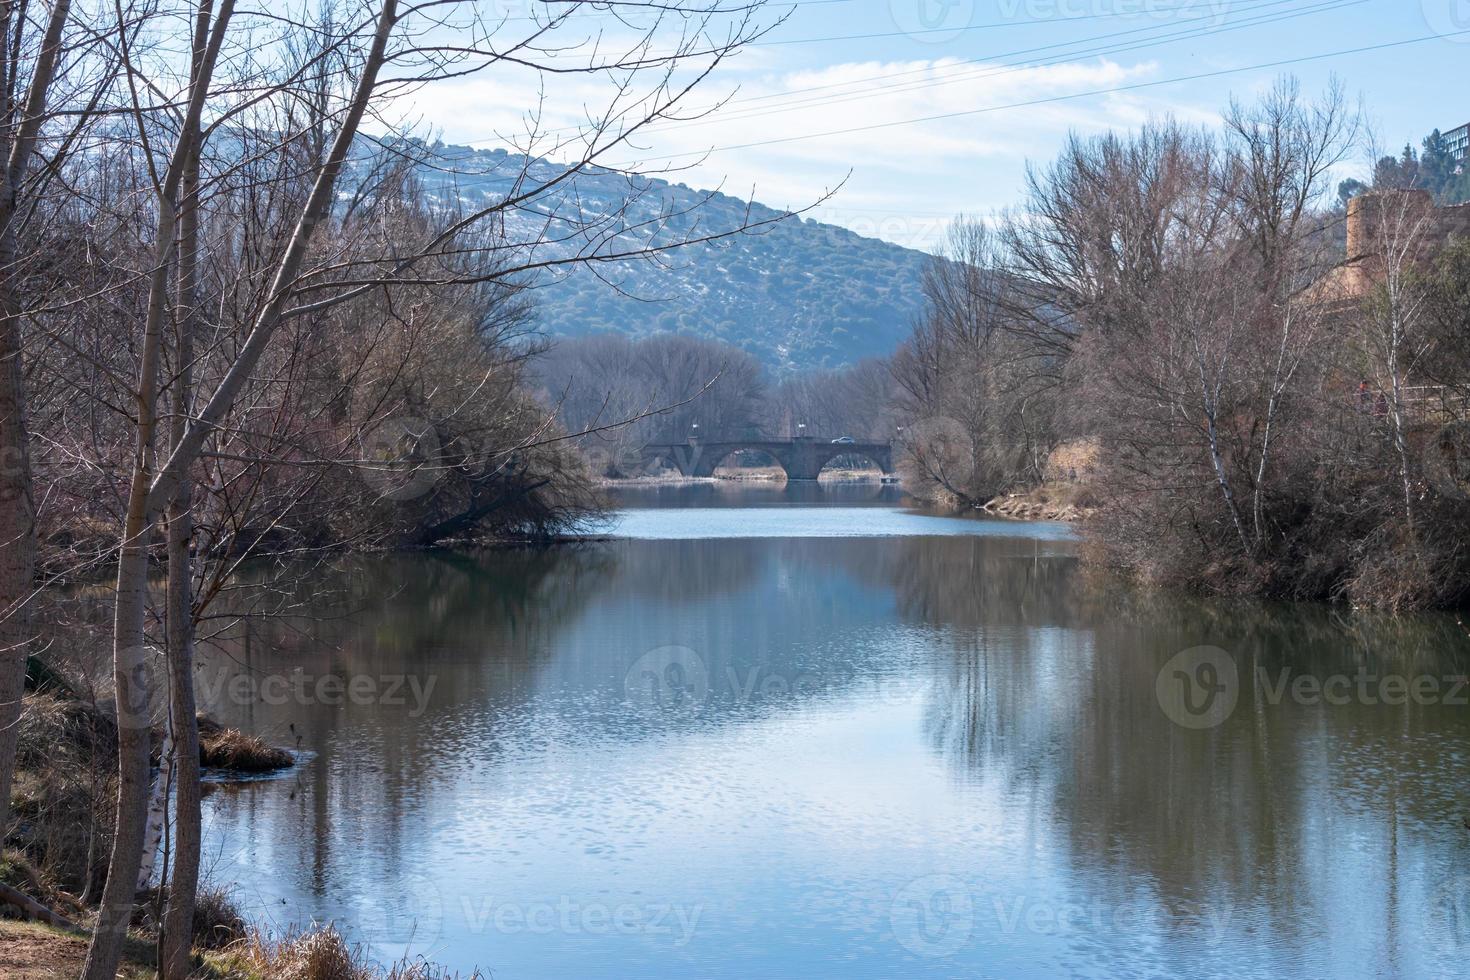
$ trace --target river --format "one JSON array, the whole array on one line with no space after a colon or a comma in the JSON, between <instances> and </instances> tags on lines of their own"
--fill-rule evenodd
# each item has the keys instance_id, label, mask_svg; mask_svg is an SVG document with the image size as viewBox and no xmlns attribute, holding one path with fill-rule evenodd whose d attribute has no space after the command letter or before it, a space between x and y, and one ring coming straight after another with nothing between
<instances>
[{"instance_id":1,"label":"river","mask_svg":"<svg viewBox=\"0 0 1470 980\"><path fill-rule=\"evenodd\" d=\"M1451 617L1370 618L1324 607L1196 600L1121 586L1084 574L1068 527L925 515L876 485L777 488L700 486L629 492L610 537L559 549L353 558L253 593L258 609L277 608L207 652L198 677L206 711L303 752L303 763L282 778L218 787L206 798L206 870L259 922L281 929L329 920L381 961L412 954L498 978L1257 977L1463 977L1470 947L1470 690L1464 687L1470 642Z\"/></svg>"}]
</instances>

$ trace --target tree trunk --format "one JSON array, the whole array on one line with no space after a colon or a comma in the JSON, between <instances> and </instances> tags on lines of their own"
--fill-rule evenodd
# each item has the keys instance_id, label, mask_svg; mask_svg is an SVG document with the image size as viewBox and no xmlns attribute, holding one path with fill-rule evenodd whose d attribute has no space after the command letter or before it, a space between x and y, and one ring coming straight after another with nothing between
<instances>
[{"instance_id":1,"label":"tree trunk","mask_svg":"<svg viewBox=\"0 0 1470 980\"><path fill-rule=\"evenodd\" d=\"M174 777L174 760L176 748L173 738L173 726L171 718L165 726L165 732L160 754L159 772L153 780L146 811L144 836L135 888L135 892L143 892L148 888L155 870L159 851L164 839L167 806Z\"/></svg>"},{"instance_id":2,"label":"tree trunk","mask_svg":"<svg viewBox=\"0 0 1470 980\"><path fill-rule=\"evenodd\" d=\"M101 904L83 973L84 980L114 980L132 913L145 840L150 788L150 755L152 692L150 653L144 646L148 587L148 546L157 515L149 500L154 477L156 419L163 322L166 316L169 260L174 244L175 210L170 195L159 201L158 243L155 250L136 392L136 433L125 525L121 541L116 582L113 644L118 730L118 760L119 782L112 849Z\"/></svg>"},{"instance_id":3,"label":"tree trunk","mask_svg":"<svg viewBox=\"0 0 1470 980\"><path fill-rule=\"evenodd\" d=\"M200 756L193 673L192 565L190 551L192 532L191 503L187 489L170 509L168 524L169 568L167 606L168 651L171 689L171 722L176 750L174 810L173 862L161 944L160 973L163 980L183 980L190 974L189 959L202 842L201 817Z\"/></svg>"},{"instance_id":4,"label":"tree trunk","mask_svg":"<svg viewBox=\"0 0 1470 980\"><path fill-rule=\"evenodd\" d=\"M185 980L190 971L189 957L201 852L201 835L199 742L193 672L194 640L191 545L193 532L192 482L185 478L167 513L168 573L166 603L167 648L171 688L170 726L177 753L175 771L173 860L168 898L160 941L160 975L163 980ZM193 342L197 325L197 284L199 155L197 148L187 164L182 189L178 266L177 359L179 364L171 443L177 447L192 409L192 376Z\"/></svg>"},{"instance_id":5,"label":"tree trunk","mask_svg":"<svg viewBox=\"0 0 1470 980\"><path fill-rule=\"evenodd\" d=\"M150 781L150 722L151 690L149 656L143 646L147 577L147 539L153 524L145 508L149 471L145 459L136 463L117 575L114 627L114 681L116 689L118 732L118 794L114 822L114 838L101 904L83 973L84 980L115 980L124 940L130 923L142 850Z\"/></svg>"}]
</instances>

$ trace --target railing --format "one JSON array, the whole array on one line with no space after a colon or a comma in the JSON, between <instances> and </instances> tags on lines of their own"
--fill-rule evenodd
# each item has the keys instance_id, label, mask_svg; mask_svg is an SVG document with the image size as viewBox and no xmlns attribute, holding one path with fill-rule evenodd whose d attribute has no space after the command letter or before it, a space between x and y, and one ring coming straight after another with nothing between
<instances>
[{"instance_id":1,"label":"railing","mask_svg":"<svg viewBox=\"0 0 1470 980\"><path fill-rule=\"evenodd\" d=\"M1410 418L1422 419L1463 417L1470 405L1465 392L1442 385L1414 385L1400 387L1400 400ZM1385 417L1389 411L1388 393L1376 390L1360 389L1352 393L1351 397L1361 413Z\"/></svg>"},{"instance_id":2,"label":"railing","mask_svg":"<svg viewBox=\"0 0 1470 980\"><path fill-rule=\"evenodd\" d=\"M729 436L725 435L709 436L703 433L689 433L680 438L654 440L645 444L649 446L682 445L688 444L691 440L708 443L794 445L800 443L829 444L838 444L834 441L844 436L824 436L814 435L792 436ZM892 445L889 441L855 438L851 444L869 446Z\"/></svg>"}]
</instances>

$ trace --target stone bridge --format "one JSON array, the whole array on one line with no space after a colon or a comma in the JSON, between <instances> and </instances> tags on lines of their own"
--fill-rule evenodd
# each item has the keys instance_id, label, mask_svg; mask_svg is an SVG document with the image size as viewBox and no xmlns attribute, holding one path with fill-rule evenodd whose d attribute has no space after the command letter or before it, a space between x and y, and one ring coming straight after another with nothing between
<instances>
[{"instance_id":1,"label":"stone bridge","mask_svg":"<svg viewBox=\"0 0 1470 980\"><path fill-rule=\"evenodd\" d=\"M850 455L865 457L870 460L885 474L894 473L891 444L871 442L836 443L814 438L705 441L691 439L683 443L648 444L642 450L647 463L661 459L674 466L682 475L690 477L709 477L728 456L739 451L756 450L771 456L784 470L789 480L816 480L824 467L835 458Z\"/></svg>"}]
</instances>

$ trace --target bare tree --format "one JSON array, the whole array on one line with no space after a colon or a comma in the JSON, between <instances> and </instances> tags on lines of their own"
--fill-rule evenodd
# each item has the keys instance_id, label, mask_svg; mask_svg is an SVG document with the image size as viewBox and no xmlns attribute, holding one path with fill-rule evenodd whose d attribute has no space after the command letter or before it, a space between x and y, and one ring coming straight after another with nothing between
<instances>
[{"instance_id":1,"label":"bare tree","mask_svg":"<svg viewBox=\"0 0 1470 980\"><path fill-rule=\"evenodd\" d=\"M968 506L981 506L1012 487L1040 481L1042 465L1056 442L1057 352L1039 350L1043 314L1031 309L1020 292L1026 288L1012 271L1001 239L986 224L961 217L952 224L946 249L931 261L923 278L927 312L891 362L902 429L900 440L916 487L929 486Z\"/></svg>"},{"instance_id":2,"label":"bare tree","mask_svg":"<svg viewBox=\"0 0 1470 980\"><path fill-rule=\"evenodd\" d=\"M59 132L46 132L53 118L52 90L63 83L78 45L65 35L71 15L70 0L55 0L42 21L31 20L25 4L0 3L0 163L5 167L0 195L0 556L0 717L0 836L8 828L19 719L29 644L33 639L30 612L36 581L36 511L30 453L22 327L28 304L37 297L26 295L27 268L18 246L25 227L36 217L35 198L44 182L32 173L44 138L59 139L62 155L87 119L84 111ZM81 82L81 70L72 81Z\"/></svg>"},{"instance_id":3,"label":"bare tree","mask_svg":"<svg viewBox=\"0 0 1470 980\"><path fill-rule=\"evenodd\" d=\"M120 735L120 787L111 863L85 975L100 978L115 971L145 847L152 687L147 649L147 564L154 528L167 516L171 577L165 616L174 687L182 686L190 645L183 631L188 596L189 484L202 460L221 460L220 441L233 433L254 431L264 405L241 401L291 364L292 326L372 296L500 283L585 264L651 259L688 244L742 233L758 222L710 230L647 197L647 187L631 181L623 204L594 214L574 206L577 177L657 119L675 119L686 96L729 54L760 33L755 5L725 9L642 3L612 3L632 38L619 47L585 43L581 63L573 65L565 32L582 3L540 18L520 37L479 19L471 5L440 0L404 5L393 0L287 19L222 0L186 10L118 8L124 103L152 211L147 261L137 272L144 315L131 343L125 432L132 444L118 553L113 643ZM408 231L406 239L385 235L382 220L354 221L360 203L390 212L394 195L361 193L398 158L419 167L436 163L434 147L394 135L367 137L365 122L381 123L398 99L430 82L494 69L529 71L545 78L577 73L613 79L611 105L572 138L551 140L550 150L577 150L570 164L548 168L527 152L501 194ZM196 856L177 856L165 961L176 970L187 910L185 890ZM194 56L184 74L154 42L174 17L190 22ZM223 185L249 204L243 223L227 227L205 217L193 201L214 199ZM195 268L228 276L211 286L214 323L201 330ZM175 757L190 738L186 693L171 695ZM513 218L522 222L516 236L483 237L475 231ZM176 815L188 838L195 820L191 793L184 793ZM472 492L455 521L475 520L486 506ZM288 44L285 36L300 27L317 38L309 45ZM212 171L198 174L199 195L187 186L200 160ZM549 148L532 119L530 144ZM504 447L489 454L513 460L518 447ZM182 763L171 778L195 779ZM212 232L190 231L191 219Z\"/></svg>"}]
</instances>

